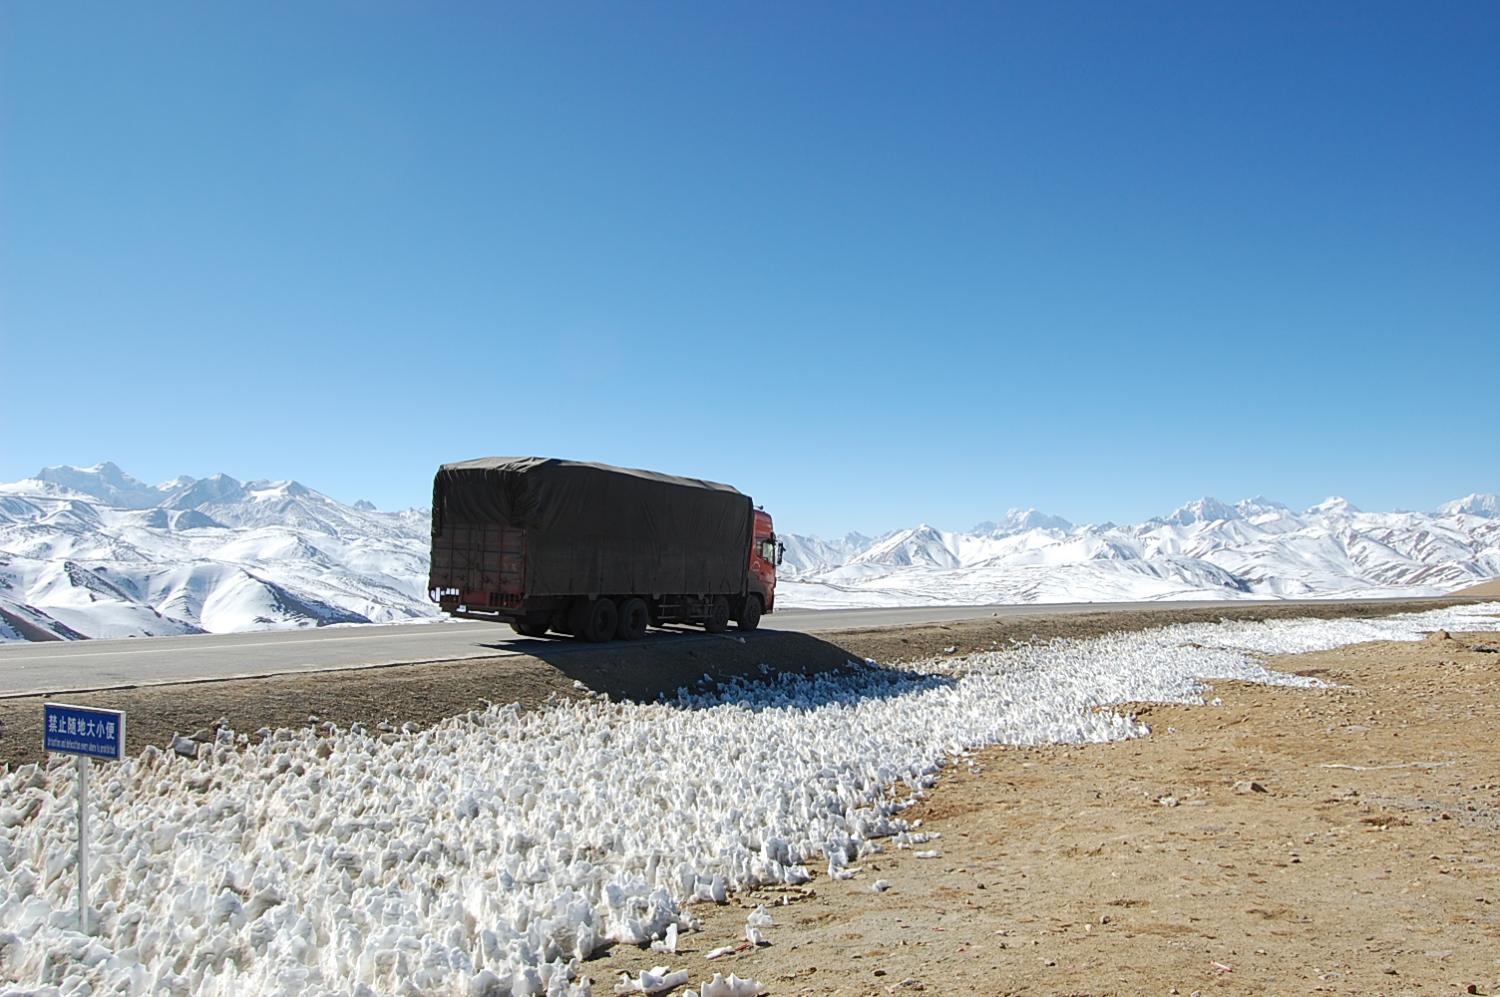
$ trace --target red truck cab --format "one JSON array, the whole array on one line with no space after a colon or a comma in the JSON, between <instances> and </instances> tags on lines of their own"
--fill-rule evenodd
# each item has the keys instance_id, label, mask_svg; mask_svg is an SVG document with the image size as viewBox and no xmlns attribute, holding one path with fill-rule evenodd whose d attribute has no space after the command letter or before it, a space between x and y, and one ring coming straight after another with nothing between
<instances>
[{"instance_id":1,"label":"red truck cab","mask_svg":"<svg viewBox=\"0 0 1500 997\"><path fill-rule=\"evenodd\" d=\"M760 612L770 612L774 610L777 565L781 562L783 548L775 535L772 518L765 510L757 508L754 512L753 538L750 550L748 589L749 597L740 615L750 612L759 615L750 604L758 595L760 599Z\"/></svg>"}]
</instances>

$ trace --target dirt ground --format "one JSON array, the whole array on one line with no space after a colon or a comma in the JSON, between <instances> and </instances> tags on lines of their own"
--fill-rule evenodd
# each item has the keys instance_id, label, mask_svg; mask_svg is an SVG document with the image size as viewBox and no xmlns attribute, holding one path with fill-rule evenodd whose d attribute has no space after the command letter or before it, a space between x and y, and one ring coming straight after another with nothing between
<instances>
[{"instance_id":1,"label":"dirt ground","mask_svg":"<svg viewBox=\"0 0 1500 997\"><path fill-rule=\"evenodd\" d=\"M1097 746L988 750L952 768L910 815L942 835L930 860L896 849L869 859L857 879L739 895L726 906L696 905L706 930L682 936L675 958L619 946L587 967L596 984L666 961L702 980L716 971L758 979L774 994L1003 994L1500 993L1500 631L1407 643L1376 643L1270 660L1275 668L1318 676L1335 685L1312 691L1221 682L1213 692L1223 705L1136 707L1153 729L1148 738ZM746 913L763 902L774 915L768 946L706 961L706 951L743 940ZM877 878L889 881L888 892L872 892Z\"/></svg>"},{"instance_id":2,"label":"dirt ground","mask_svg":"<svg viewBox=\"0 0 1500 997\"><path fill-rule=\"evenodd\" d=\"M661 631L639 642L592 645L566 639L538 643L537 657L510 656L366 669L293 674L254 679L150 686L54 696L0 698L0 764L16 765L41 760L42 704L51 698L127 711L131 751L168 744L175 733L207 737L220 719L239 732L307 725L312 717L344 728L355 722L428 725L491 701L535 708L552 698L604 693L615 699L649 700L697 682L701 677L762 679L761 664L804 673L844 667L852 659L872 658L888 664L1009 645L1012 640L1088 637L1114 631L1147 629L1174 623L1297 617L1370 616L1436 608L1462 600L1407 603L1294 603L1209 610L1182 604L1166 605L1159 611L1056 615L1041 607L1032 615L910 627L827 632L815 636L774 630L775 615L766 618L763 630L741 637L732 631L713 640Z\"/></svg>"}]
</instances>

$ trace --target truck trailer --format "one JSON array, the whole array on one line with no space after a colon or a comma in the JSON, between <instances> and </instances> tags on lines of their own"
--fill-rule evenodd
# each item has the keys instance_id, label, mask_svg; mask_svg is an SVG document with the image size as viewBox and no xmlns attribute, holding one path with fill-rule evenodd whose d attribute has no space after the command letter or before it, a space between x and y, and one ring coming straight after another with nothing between
<instances>
[{"instance_id":1,"label":"truck trailer","mask_svg":"<svg viewBox=\"0 0 1500 997\"><path fill-rule=\"evenodd\" d=\"M769 515L738 490L724 484L602 464L537 457L493 457L441 465L434 479L429 594L447 615L508 623L520 635L539 638L553 631L589 640L639 639L652 624L689 623L722 633L733 619L742 630L753 630L775 606L776 567L784 554Z\"/></svg>"}]
</instances>

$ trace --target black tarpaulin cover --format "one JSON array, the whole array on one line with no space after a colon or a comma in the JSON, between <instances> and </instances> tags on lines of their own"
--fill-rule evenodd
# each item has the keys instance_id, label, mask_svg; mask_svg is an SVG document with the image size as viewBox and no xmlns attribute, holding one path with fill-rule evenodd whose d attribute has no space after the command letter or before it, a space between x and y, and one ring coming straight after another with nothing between
<instances>
[{"instance_id":1,"label":"black tarpaulin cover","mask_svg":"<svg viewBox=\"0 0 1500 997\"><path fill-rule=\"evenodd\" d=\"M535 457L493 457L441 465L434 480L433 531L436 536L447 526L504 523L526 530L526 594L534 596L589 594L738 594L745 590L753 522L750 497L724 484L600 464Z\"/></svg>"}]
</instances>

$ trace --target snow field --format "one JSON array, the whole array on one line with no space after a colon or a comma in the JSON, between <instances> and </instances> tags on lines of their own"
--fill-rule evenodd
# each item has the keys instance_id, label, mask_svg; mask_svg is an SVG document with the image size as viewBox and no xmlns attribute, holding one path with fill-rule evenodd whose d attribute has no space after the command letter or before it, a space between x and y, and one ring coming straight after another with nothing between
<instances>
[{"instance_id":1,"label":"snow field","mask_svg":"<svg viewBox=\"0 0 1500 997\"><path fill-rule=\"evenodd\" d=\"M1145 725L1100 706L1127 701L1200 701L1205 677L1313 687L1317 681L1268 671L1253 656L1496 626L1494 603L1383 619L1195 625L1006 649L896 669L863 664L842 673L703 687L655 704L567 702L531 712L495 705L405 736L283 730L244 748L223 739L196 761L151 749L122 764L94 766L91 859L96 938L76 930L74 774L71 759L0 774L0 982L16 985L5 993L342 994L561 994L590 992L586 957L607 941L638 945L697 927L690 906L756 884L806 881L813 862L846 879L880 838L898 834L897 848L925 842L898 817L912 794L931 784L947 758L984 745L1094 742L1141 735Z\"/></svg>"}]
</instances>

